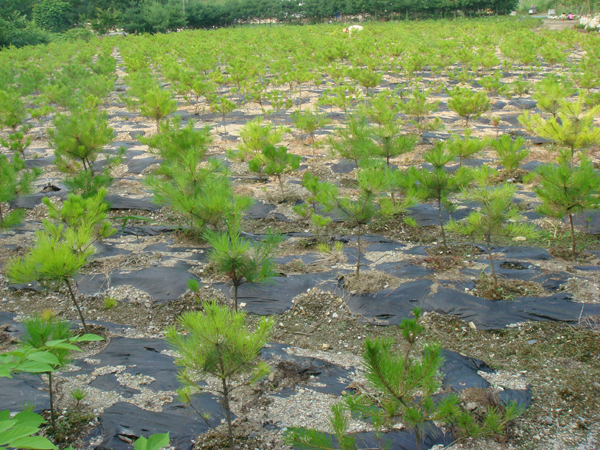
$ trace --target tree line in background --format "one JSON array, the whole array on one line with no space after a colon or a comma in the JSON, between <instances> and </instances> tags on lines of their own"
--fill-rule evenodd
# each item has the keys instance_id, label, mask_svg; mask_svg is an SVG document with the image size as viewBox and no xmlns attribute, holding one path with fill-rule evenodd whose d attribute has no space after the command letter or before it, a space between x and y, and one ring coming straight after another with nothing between
<instances>
[{"instance_id":1,"label":"tree line in background","mask_svg":"<svg viewBox=\"0 0 600 450\"><path fill-rule=\"evenodd\" d=\"M516 7L516 0L326 0L225 0L221 1L185 0L22 0L18 2L11 0L0 0L0 46L5 47L10 45L18 47L48 42L57 38L56 33L65 33L64 40L73 37L92 37L89 27L99 34L104 34L112 29L120 28L129 33L153 33L170 31L186 27L193 28L207 28L228 26L256 21L272 19L285 23L315 23L329 20L361 17L374 20L435 18L452 17L463 14L469 16L485 13L504 14Z\"/></svg>"}]
</instances>

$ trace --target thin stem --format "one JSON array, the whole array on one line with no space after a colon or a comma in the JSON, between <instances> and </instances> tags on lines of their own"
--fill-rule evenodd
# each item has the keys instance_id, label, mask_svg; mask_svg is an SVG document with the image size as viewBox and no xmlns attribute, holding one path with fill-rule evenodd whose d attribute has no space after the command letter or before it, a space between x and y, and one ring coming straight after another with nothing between
<instances>
[{"instance_id":1,"label":"thin stem","mask_svg":"<svg viewBox=\"0 0 600 450\"><path fill-rule=\"evenodd\" d=\"M64 280L67 286L72 300L77 310L84 329L85 334L89 333L89 328L88 328L81 310L68 279Z\"/></svg>"},{"instance_id":2,"label":"thin stem","mask_svg":"<svg viewBox=\"0 0 600 450\"><path fill-rule=\"evenodd\" d=\"M229 389L226 378L222 378L223 394L223 404L226 414L227 423L228 427L228 436L229 440L230 448L234 449L234 441L232 427L231 413L230 409L229 400Z\"/></svg>"},{"instance_id":3,"label":"thin stem","mask_svg":"<svg viewBox=\"0 0 600 450\"><path fill-rule=\"evenodd\" d=\"M489 259L490 261L490 265L494 282L494 288L498 290L498 281L495 269L494 263L494 259L492 255L491 248L491 230L486 236L486 240Z\"/></svg>"},{"instance_id":4,"label":"thin stem","mask_svg":"<svg viewBox=\"0 0 600 450\"><path fill-rule=\"evenodd\" d=\"M54 408L53 385L52 373L47 371L49 386L50 407L51 419L51 423L53 435L56 440L56 421Z\"/></svg>"},{"instance_id":5,"label":"thin stem","mask_svg":"<svg viewBox=\"0 0 600 450\"><path fill-rule=\"evenodd\" d=\"M238 310L238 289L239 285L235 282L234 283L234 309L236 313Z\"/></svg>"},{"instance_id":6,"label":"thin stem","mask_svg":"<svg viewBox=\"0 0 600 450\"><path fill-rule=\"evenodd\" d=\"M361 226L362 225L358 224L357 239L357 245L358 255L356 269L355 277L358 279L359 278L359 274L361 259L361 240L360 242L361 234Z\"/></svg>"},{"instance_id":7,"label":"thin stem","mask_svg":"<svg viewBox=\"0 0 600 450\"><path fill-rule=\"evenodd\" d=\"M573 263L577 262L576 261L576 243L575 238L574 227L573 218L571 212L569 212L570 231L571 235L572 245L572 253Z\"/></svg>"},{"instance_id":8,"label":"thin stem","mask_svg":"<svg viewBox=\"0 0 600 450\"><path fill-rule=\"evenodd\" d=\"M443 222L442 209L441 199L441 195L439 196L438 197L438 211L439 219L441 230L443 245L443 246L446 252L448 250L444 226Z\"/></svg>"}]
</instances>

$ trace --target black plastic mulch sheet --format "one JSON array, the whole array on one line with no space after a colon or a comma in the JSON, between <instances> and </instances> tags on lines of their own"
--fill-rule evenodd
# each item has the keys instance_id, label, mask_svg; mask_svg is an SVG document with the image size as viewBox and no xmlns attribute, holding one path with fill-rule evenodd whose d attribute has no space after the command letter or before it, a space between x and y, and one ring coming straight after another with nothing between
<instances>
[{"instance_id":1,"label":"black plastic mulch sheet","mask_svg":"<svg viewBox=\"0 0 600 450\"><path fill-rule=\"evenodd\" d=\"M144 410L130 403L120 402L105 410L99 419L99 425L89 433L85 440L89 443L91 439L101 437L102 441L93 448L100 450L131 450L132 446L131 442L141 436L147 437L157 433L170 433L170 445L177 450L191 450L194 445L193 440L211 428L218 425L223 416L219 402L209 394L201 394L194 397L193 404L199 411L209 413L211 417L208 424L188 406L176 401L164 406L161 412L155 412Z\"/></svg>"},{"instance_id":2,"label":"black plastic mulch sheet","mask_svg":"<svg viewBox=\"0 0 600 450\"><path fill-rule=\"evenodd\" d=\"M539 297L517 298L512 301L497 301L487 300L448 288L437 286L433 290L431 281L425 279L405 283L394 290L388 289L375 294L351 295L345 301L354 312L368 318L377 319L384 324L399 324L404 317L410 317L412 309L417 306L427 311L456 316L467 322L473 322L479 329L499 329L511 324L527 321L560 321L577 323L583 310L588 315L600 315L600 304L584 304L571 301L568 295L559 294L549 297Z\"/></svg>"},{"instance_id":3,"label":"black plastic mulch sheet","mask_svg":"<svg viewBox=\"0 0 600 450\"><path fill-rule=\"evenodd\" d=\"M78 280L78 289L84 295L95 295L103 292L110 287L125 285L130 285L149 294L155 302L160 303L178 299L178 297L187 291L187 281L195 277L187 271L191 266L183 262L178 262L172 267L152 267L136 271L125 273L116 272L109 275L109 278L102 274L87 275L82 277Z\"/></svg>"},{"instance_id":4,"label":"black plastic mulch sheet","mask_svg":"<svg viewBox=\"0 0 600 450\"><path fill-rule=\"evenodd\" d=\"M238 292L238 304L245 303L244 310L254 314L263 315L279 314L284 312L292 307L292 299L298 295L305 292L309 289L316 287L325 291L333 291L336 287L336 278L337 272L327 272L323 273L295 275L284 277L276 277L269 280L269 283L253 284L244 284L239 287ZM220 283L212 285L217 289L221 290L227 297L233 298L233 289L230 284Z\"/></svg>"}]
</instances>

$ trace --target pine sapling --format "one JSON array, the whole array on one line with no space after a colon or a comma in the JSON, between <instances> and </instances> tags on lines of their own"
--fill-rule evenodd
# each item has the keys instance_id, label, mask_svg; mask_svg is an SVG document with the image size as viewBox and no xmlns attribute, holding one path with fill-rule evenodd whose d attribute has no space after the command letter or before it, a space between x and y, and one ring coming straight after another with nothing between
<instances>
[{"instance_id":1,"label":"pine sapling","mask_svg":"<svg viewBox=\"0 0 600 450\"><path fill-rule=\"evenodd\" d=\"M470 174L469 170L463 167L452 173L448 172L445 167L449 162L454 160L455 156L449 152L446 145L442 142L436 142L434 149L427 152L423 155L424 159L433 166L432 170L425 168L418 170L413 167L410 170L410 176L419 183L415 191L416 196L423 200L427 200L432 199L436 201L438 208L438 214L443 246L447 250L447 241L442 212L442 205L451 213L454 209L454 205L450 198L450 195L458 192L470 182Z\"/></svg>"},{"instance_id":2,"label":"pine sapling","mask_svg":"<svg viewBox=\"0 0 600 450\"><path fill-rule=\"evenodd\" d=\"M24 160L25 156L25 151L31 143L31 137L25 135L29 130L32 126L22 126L20 130L12 133L8 135L8 140L0 139L0 145L7 148L15 153L18 153Z\"/></svg>"},{"instance_id":3,"label":"pine sapling","mask_svg":"<svg viewBox=\"0 0 600 450\"><path fill-rule=\"evenodd\" d=\"M107 192L102 190L94 197L84 198L70 194L60 210L46 198L44 202L49 209L49 215L52 220L43 221L43 230L37 232L34 245L26 256L11 259L6 267L9 280L14 283L27 283L36 281L46 288L65 286L78 314L85 332L89 332L82 310L73 289L72 281L95 252L94 241L112 236L116 231L106 220L106 211L109 207L103 200Z\"/></svg>"},{"instance_id":4,"label":"pine sapling","mask_svg":"<svg viewBox=\"0 0 600 450\"><path fill-rule=\"evenodd\" d=\"M471 138L472 130L466 128L463 138L455 134L452 135L452 140L448 142L448 147L450 152L459 158L459 167L462 167L463 159L467 159L480 152L488 145L488 140L477 138Z\"/></svg>"},{"instance_id":5,"label":"pine sapling","mask_svg":"<svg viewBox=\"0 0 600 450\"><path fill-rule=\"evenodd\" d=\"M369 157L375 150L375 143L372 138L372 132L364 117L352 115L348 118L344 127L337 128L333 136L329 140L333 154L342 158L348 159L354 162L357 167L357 171L359 171L360 160Z\"/></svg>"},{"instance_id":6,"label":"pine sapling","mask_svg":"<svg viewBox=\"0 0 600 450\"><path fill-rule=\"evenodd\" d=\"M542 203L537 209L541 214L560 219L568 217L571 239L572 258L574 263L577 256L576 238L573 217L576 214L600 207L600 176L586 157L580 157L579 165L574 167L569 162L570 156L568 152L563 150L557 164L545 164L537 169L537 182L534 187L534 191Z\"/></svg>"},{"instance_id":7,"label":"pine sapling","mask_svg":"<svg viewBox=\"0 0 600 450\"><path fill-rule=\"evenodd\" d=\"M274 175L278 178L280 189L281 189L282 199L285 199L282 176L285 174L290 173L298 169L301 160L301 156L290 154L285 146L276 147L273 145L266 145L261 152L266 162L264 172L268 175Z\"/></svg>"},{"instance_id":8,"label":"pine sapling","mask_svg":"<svg viewBox=\"0 0 600 450\"><path fill-rule=\"evenodd\" d=\"M277 275L274 271L273 254L278 245L282 242L282 237L269 229L267 235L263 240L256 242L251 241L242 236L239 229L239 221L235 218L227 222L227 231L223 233L217 233L207 229L204 235L205 239L212 248L209 254L209 259L212 263L216 272L228 276L234 288L234 310L238 311L238 288L245 283L257 283L264 282Z\"/></svg>"},{"instance_id":9,"label":"pine sapling","mask_svg":"<svg viewBox=\"0 0 600 450\"><path fill-rule=\"evenodd\" d=\"M484 92L475 92L468 88L464 88L456 87L455 89L446 91L451 98L448 102L448 108L450 109L465 120L465 128L469 127L469 121L479 118L482 114L490 109L490 101Z\"/></svg>"},{"instance_id":10,"label":"pine sapling","mask_svg":"<svg viewBox=\"0 0 600 450\"><path fill-rule=\"evenodd\" d=\"M211 376L217 378L221 384L217 389L222 401L222 405L225 412L229 444L230 449L234 448L231 407L230 403L233 392L241 387L253 384L269 373L270 367L259 358L261 350L269 338L273 325L273 320L265 317L261 318L257 325L251 328L246 325L246 313L242 311L232 311L213 302L204 302L202 312L186 312L178 318L179 326L186 332L185 336L174 327L167 329L166 340L181 356L176 360L176 364L184 368L179 372L179 379L183 386L178 392L183 401L191 405L193 392L204 389L199 383L204 377ZM249 373L250 377L246 380L240 377ZM203 411L195 411L203 417Z\"/></svg>"},{"instance_id":11,"label":"pine sapling","mask_svg":"<svg viewBox=\"0 0 600 450\"><path fill-rule=\"evenodd\" d=\"M512 173L519 169L521 162L531 153L527 150L523 150L526 142L524 138L520 136L513 140L510 135L502 135L500 138L490 141L490 145L494 149L498 156L498 161L508 173Z\"/></svg>"},{"instance_id":12,"label":"pine sapling","mask_svg":"<svg viewBox=\"0 0 600 450\"><path fill-rule=\"evenodd\" d=\"M153 118L156 123L156 132L159 131L160 120L177 110L177 102L170 91L162 89L157 86L147 91L140 100L142 103L140 108L140 112L142 116Z\"/></svg>"},{"instance_id":13,"label":"pine sapling","mask_svg":"<svg viewBox=\"0 0 600 450\"><path fill-rule=\"evenodd\" d=\"M17 196L30 193L32 189L32 183L42 172L38 169L34 169L30 170L26 169L25 162L15 154L12 161L4 155L0 155L0 229L13 226L21 222L24 214L24 210L18 209L14 210L7 214L2 208L2 204L10 202L17 198Z\"/></svg>"},{"instance_id":14,"label":"pine sapling","mask_svg":"<svg viewBox=\"0 0 600 450\"><path fill-rule=\"evenodd\" d=\"M331 121L326 115L318 112L316 107L312 112L309 108L303 112L299 110L292 113L292 117L295 127L310 135L310 145L314 147L315 141L315 132L319 129L329 124Z\"/></svg>"},{"instance_id":15,"label":"pine sapling","mask_svg":"<svg viewBox=\"0 0 600 450\"><path fill-rule=\"evenodd\" d=\"M498 292L498 278L496 274L493 255L491 250L492 238L496 236L507 236L514 237L518 236L531 237L537 235L534 226L520 222L521 216L513 202L516 186L511 184L492 186L483 185L465 189L462 196L467 200L478 202L479 210L470 213L462 222L452 221L448 222L448 229L454 232L468 235L481 236L485 240L494 284L494 289Z\"/></svg>"}]
</instances>

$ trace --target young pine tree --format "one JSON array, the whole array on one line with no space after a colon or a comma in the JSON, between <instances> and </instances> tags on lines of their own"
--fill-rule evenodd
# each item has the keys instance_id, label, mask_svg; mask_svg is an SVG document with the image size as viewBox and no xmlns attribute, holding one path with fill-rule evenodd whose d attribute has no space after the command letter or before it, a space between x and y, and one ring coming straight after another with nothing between
<instances>
[{"instance_id":1,"label":"young pine tree","mask_svg":"<svg viewBox=\"0 0 600 450\"><path fill-rule=\"evenodd\" d=\"M238 311L238 288L245 283L257 283L264 282L275 276L273 258L274 251L283 240L280 235L269 230L265 239L255 242L243 237L240 232L238 218L234 217L227 222L227 232L219 233L207 230L204 235L205 239L212 248L208 256L216 272L229 277L234 289L234 311Z\"/></svg>"},{"instance_id":2,"label":"young pine tree","mask_svg":"<svg viewBox=\"0 0 600 450\"><path fill-rule=\"evenodd\" d=\"M516 186L509 184L493 186L482 185L466 189L463 193L465 199L477 202L479 206L479 210L470 213L462 222L450 221L447 229L458 233L483 237L486 243L495 290L498 290L498 278L496 274L493 255L491 249L492 240L494 236L508 236L512 237L519 236L531 237L536 235L533 225L518 222L521 216L513 202Z\"/></svg>"},{"instance_id":3,"label":"young pine tree","mask_svg":"<svg viewBox=\"0 0 600 450\"><path fill-rule=\"evenodd\" d=\"M358 172L360 160L369 157L375 150L375 143L372 138L372 134L371 129L364 117L353 115L348 118L343 128L337 128L332 138L329 139L332 151L336 156L354 161L357 167Z\"/></svg>"},{"instance_id":4,"label":"young pine tree","mask_svg":"<svg viewBox=\"0 0 600 450\"><path fill-rule=\"evenodd\" d=\"M502 433L507 423L521 414L523 410L511 402L502 413L491 407L481 425L470 414L460 408L460 400L454 393L434 398L441 385L440 369L444 362L439 343L423 344L423 351L417 351L417 343L422 337L424 329L420 322L422 309L416 307L413 311L415 318L403 318L400 328L405 344L405 351L400 353L394 349L394 341L390 338L379 338L374 341L366 340L362 354L366 380L375 391L376 395L362 394L345 396L344 402L332 406L331 428L341 450L355 450L359 449L356 437L349 434L348 412L371 422L379 442L378 448L390 448L385 439L384 429L391 429L400 422L414 431L417 449L421 449L424 442L426 428L435 423L456 426L461 434L468 436L488 436ZM295 448L310 449L335 449L332 437L320 431L302 428L290 428L285 435L285 442Z\"/></svg>"},{"instance_id":5,"label":"young pine tree","mask_svg":"<svg viewBox=\"0 0 600 450\"><path fill-rule=\"evenodd\" d=\"M467 88L456 87L454 90L447 90L448 95L451 97L448 103L448 108L450 109L465 120L465 128L469 127L469 121L479 118L482 114L490 109L490 101L484 92L475 92Z\"/></svg>"},{"instance_id":6,"label":"young pine tree","mask_svg":"<svg viewBox=\"0 0 600 450\"><path fill-rule=\"evenodd\" d=\"M189 403L194 391L202 389L198 383L203 377L210 376L217 378L220 383L219 391L225 413L230 448L234 449L234 443L230 402L232 393L239 388L255 382L269 373L270 367L259 359L260 351L267 342L273 326L273 320L263 317L252 330L248 329L245 323L246 312L233 311L212 302L203 304L204 312L188 312L179 317L179 323L186 335L181 334L173 327L166 331L166 341L182 356L175 362L183 368L178 376L184 387L179 392L181 398ZM240 377L247 373L251 374L247 382Z\"/></svg>"},{"instance_id":7,"label":"young pine tree","mask_svg":"<svg viewBox=\"0 0 600 450\"><path fill-rule=\"evenodd\" d=\"M531 153L527 150L523 150L526 142L524 138L520 136L513 140L510 135L503 135L497 139L490 141L490 145L494 149L498 156L498 161L509 174L519 169L522 161L524 159Z\"/></svg>"},{"instance_id":8,"label":"young pine tree","mask_svg":"<svg viewBox=\"0 0 600 450\"><path fill-rule=\"evenodd\" d=\"M443 142L436 142L434 149L427 152L423 155L424 159L434 167L430 170L426 167L419 170L411 168L411 177L419 183L415 191L417 197L423 200L427 200L432 199L436 201L438 208L439 220L443 246L447 250L447 242L442 213L442 205L450 212L454 212L454 207L453 203L450 199L450 195L458 192L470 182L470 174L469 170L463 167L452 173L448 172L444 167L455 158L454 154L449 152L446 146Z\"/></svg>"},{"instance_id":9,"label":"young pine tree","mask_svg":"<svg viewBox=\"0 0 600 450\"><path fill-rule=\"evenodd\" d=\"M600 176L586 157L580 157L579 165L574 167L569 163L570 155L567 151L563 151L558 161L558 165L548 164L541 166L537 171L537 182L533 190L543 203L536 209L542 214L560 219L568 218L571 237L571 245L573 262L575 262L577 255L576 235L572 215L600 207Z\"/></svg>"},{"instance_id":10,"label":"young pine tree","mask_svg":"<svg viewBox=\"0 0 600 450\"><path fill-rule=\"evenodd\" d=\"M319 129L324 127L332 121L324 114L319 113L317 107L313 112L309 108L303 112L299 110L292 113L292 117L295 127L306 133L310 136L310 145L314 147L315 141L315 132Z\"/></svg>"},{"instance_id":11,"label":"young pine tree","mask_svg":"<svg viewBox=\"0 0 600 450\"><path fill-rule=\"evenodd\" d=\"M117 231L106 220L106 211L109 207L103 200L106 194L106 190L102 190L94 197L84 198L80 196L70 195L60 210L47 199L43 199L49 210L49 215L53 221L46 219L43 223L43 230L37 232L34 245L26 256L11 259L6 267L9 280L14 283L27 283L36 281L46 288L57 288L61 285L65 286L76 309L85 332L89 332L82 310L73 289L73 280L95 252L94 242L100 239L109 237Z\"/></svg>"},{"instance_id":12,"label":"young pine tree","mask_svg":"<svg viewBox=\"0 0 600 450\"><path fill-rule=\"evenodd\" d=\"M141 105L140 112L142 116L153 118L156 123L156 131L159 131L160 120L177 110L177 101L172 98L172 92L160 88L156 86L145 93L141 99Z\"/></svg>"},{"instance_id":13,"label":"young pine tree","mask_svg":"<svg viewBox=\"0 0 600 450\"><path fill-rule=\"evenodd\" d=\"M459 158L459 167L462 167L463 159L467 159L483 150L488 144L487 139L471 138L472 130L466 129L463 138L455 134L452 135L452 140L448 142L448 147L450 152Z\"/></svg>"},{"instance_id":14,"label":"young pine tree","mask_svg":"<svg viewBox=\"0 0 600 450\"><path fill-rule=\"evenodd\" d=\"M278 179L283 201L285 198L282 176L285 174L290 173L298 169L301 160L300 156L288 153L287 148L284 146L275 147L274 145L266 145L262 151L262 156L265 162L264 173L268 175L275 175ZM252 161L250 161L249 166L252 171ZM258 164L262 164L261 160Z\"/></svg>"},{"instance_id":15,"label":"young pine tree","mask_svg":"<svg viewBox=\"0 0 600 450\"><path fill-rule=\"evenodd\" d=\"M66 183L74 193L86 196L93 196L103 188L108 188L112 182L110 172L113 167L120 163L125 150L121 148L115 156L103 151L104 147L112 142L114 138L114 131L109 125L106 111L102 112L87 105L70 110L70 114L57 114L54 119L54 127L48 131L50 146L55 149L56 164L61 171L69 174ZM106 162L102 171L97 170L94 165L100 155L104 155Z\"/></svg>"},{"instance_id":16,"label":"young pine tree","mask_svg":"<svg viewBox=\"0 0 600 450\"><path fill-rule=\"evenodd\" d=\"M12 162L4 155L0 155L0 229L13 226L21 222L24 214L24 210L18 209L7 213L2 210L2 203L7 203L13 200L19 195L27 194L31 192L33 182L41 173L40 169L27 170L24 162L18 155L14 155Z\"/></svg>"},{"instance_id":17,"label":"young pine tree","mask_svg":"<svg viewBox=\"0 0 600 450\"><path fill-rule=\"evenodd\" d=\"M557 145L570 151L570 164L574 166L576 152L580 150L600 143L600 128L594 126L595 117L600 113L600 105L588 108L586 104L586 96L582 93L574 102L562 101L555 117L545 119L539 114L530 115L526 110L519 118L519 122L528 130L543 138L551 140Z\"/></svg>"}]
</instances>

